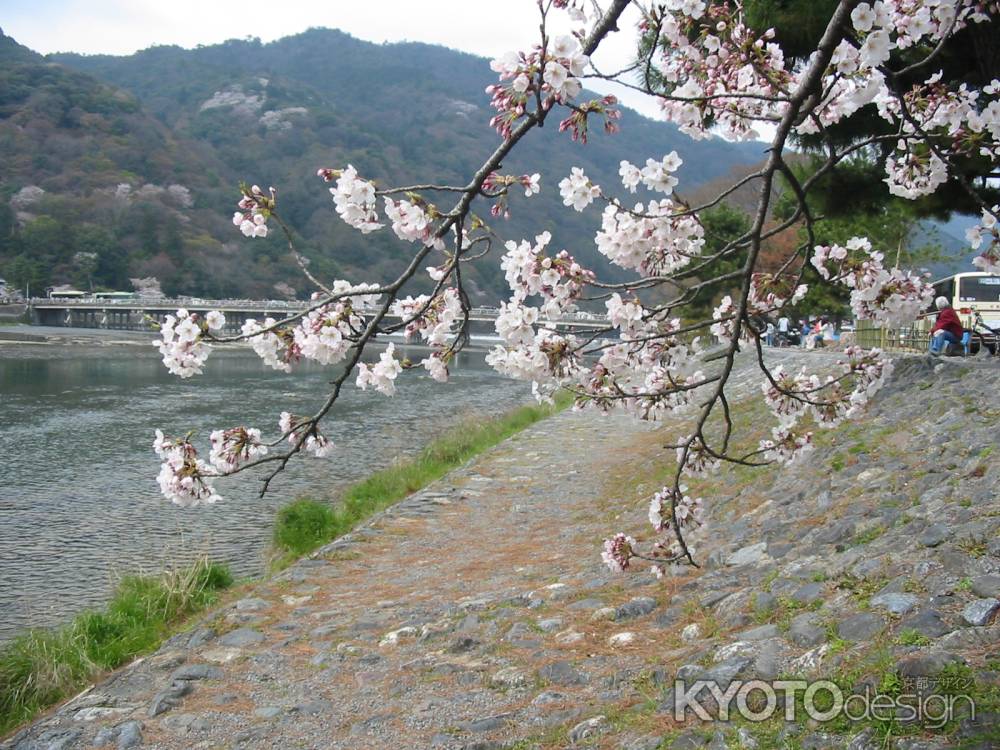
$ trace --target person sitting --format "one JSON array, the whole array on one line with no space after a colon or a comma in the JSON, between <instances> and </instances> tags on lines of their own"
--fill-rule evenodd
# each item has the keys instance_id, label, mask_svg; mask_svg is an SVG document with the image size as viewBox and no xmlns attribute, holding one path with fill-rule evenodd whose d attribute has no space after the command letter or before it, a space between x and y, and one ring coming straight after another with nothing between
<instances>
[{"instance_id":1,"label":"person sitting","mask_svg":"<svg viewBox=\"0 0 1000 750\"><path fill-rule=\"evenodd\" d=\"M964 329L958 316L946 297L940 296L934 301L939 312L936 321L931 333L930 354L937 356L947 352L942 350L960 342L964 333Z\"/></svg>"},{"instance_id":2,"label":"person sitting","mask_svg":"<svg viewBox=\"0 0 1000 750\"><path fill-rule=\"evenodd\" d=\"M835 325L832 320L826 320L821 329L821 335L824 347L833 347L836 342L836 330Z\"/></svg>"}]
</instances>

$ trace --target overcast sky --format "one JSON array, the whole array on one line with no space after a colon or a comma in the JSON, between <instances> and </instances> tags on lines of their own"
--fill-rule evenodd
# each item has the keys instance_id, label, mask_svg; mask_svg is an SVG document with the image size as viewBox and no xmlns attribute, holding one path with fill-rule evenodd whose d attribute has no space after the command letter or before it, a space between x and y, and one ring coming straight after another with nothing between
<instances>
[{"instance_id":1,"label":"overcast sky","mask_svg":"<svg viewBox=\"0 0 1000 750\"><path fill-rule=\"evenodd\" d=\"M179 45L186 48L253 36L267 42L315 27L337 28L359 38L375 42L416 41L437 44L491 58L508 51L527 48L537 39L538 13L536 0L289 0L273 3L232 2L228 0L0 0L0 24L6 34L41 54L64 51L126 55L154 45ZM634 15L622 27L624 33L614 34L604 42L596 62L607 72L629 62ZM626 105L655 118L656 105L620 89L614 91ZM564 24L555 31L569 31L564 12L556 12L551 16ZM590 82L587 86L604 94L610 91L605 84Z\"/></svg>"}]
</instances>

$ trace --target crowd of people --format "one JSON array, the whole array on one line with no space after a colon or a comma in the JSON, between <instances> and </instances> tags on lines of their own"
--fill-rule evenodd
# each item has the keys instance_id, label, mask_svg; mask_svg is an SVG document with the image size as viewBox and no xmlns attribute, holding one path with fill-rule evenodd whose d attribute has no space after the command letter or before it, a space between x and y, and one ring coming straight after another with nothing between
<instances>
[{"instance_id":1,"label":"crowd of people","mask_svg":"<svg viewBox=\"0 0 1000 750\"><path fill-rule=\"evenodd\" d=\"M840 340L836 325L833 320L824 316L798 319L797 324L783 314L776 322L766 321L765 342L767 346L798 346L808 349L833 345Z\"/></svg>"}]
</instances>

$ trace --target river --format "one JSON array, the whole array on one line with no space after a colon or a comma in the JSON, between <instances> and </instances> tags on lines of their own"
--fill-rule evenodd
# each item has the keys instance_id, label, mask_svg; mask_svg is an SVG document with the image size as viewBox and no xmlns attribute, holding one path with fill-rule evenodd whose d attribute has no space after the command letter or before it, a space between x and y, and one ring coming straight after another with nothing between
<instances>
[{"instance_id":1,"label":"river","mask_svg":"<svg viewBox=\"0 0 1000 750\"><path fill-rule=\"evenodd\" d=\"M401 374L396 397L389 398L347 386L324 429L338 447L334 457L293 462L264 498L258 498L259 477L246 474L217 482L223 501L211 506L183 510L162 498L155 480L159 465L151 447L155 427L177 436L195 429L200 452L206 454L210 429L247 423L275 437L279 411L312 414L321 402L334 369L305 364L291 376L269 370L248 350L220 351L209 358L204 375L184 381L167 374L152 346L40 345L0 343L0 641L30 626L59 625L80 610L105 603L117 577L128 572L156 572L204 554L230 565L237 577L261 574L276 509L294 497L330 498L337 488L390 464L396 456L412 453L460 417L498 413L530 400L525 384L504 379L483 364L483 352L464 352L455 364L451 381L440 385L418 370ZM424 353L412 349L410 357L418 361Z\"/></svg>"}]
</instances>

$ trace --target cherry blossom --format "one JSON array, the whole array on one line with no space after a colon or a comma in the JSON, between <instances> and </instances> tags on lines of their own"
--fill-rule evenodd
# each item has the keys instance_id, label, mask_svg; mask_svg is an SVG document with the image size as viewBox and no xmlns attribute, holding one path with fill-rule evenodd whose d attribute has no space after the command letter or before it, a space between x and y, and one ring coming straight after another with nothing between
<instances>
[{"instance_id":1,"label":"cherry blossom","mask_svg":"<svg viewBox=\"0 0 1000 750\"><path fill-rule=\"evenodd\" d=\"M602 561L614 572L623 572L629 568L635 542L633 538L622 533L618 533L611 539L605 541L602 553Z\"/></svg>"},{"instance_id":2,"label":"cherry blossom","mask_svg":"<svg viewBox=\"0 0 1000 750\"><path fill-rule=\"evenodd\" d=\"M384 225L379 223L376 208L376 191L373 183L359 178L356 169L349 164L344 170L320 169L317 174L328 182L336 178L336 186L330 189L337 213L345 223L367 234L380 228Z\"/></svg>"},{"instance_id":3,"label":"cherry blossom","mask_svg":"<svg viewBox=\"0 0 1000 750\"><path fill-rule=\"evenodd\" d=\"M187 508L214 503L221 500L210 480L216 474L202 459L198 458L196 448L186 439L168 439L160 429L155 431L154 452L161 458L161 468L157 478L162 494L174 504Z\"/></svg>"},{"instance_id":4,"label":"cherry blossom","mask_svg":"<svg viewBox=\"0 0 1000 750\"><path fill-rule=\"evenodd\" d=\"M298 446L300 441L305 452L317 458L324 458L333 454L335 448L334 444L319 432L312 420L283 411L279 416L279 429L286 438L288 443L293 446Z\"/></svg>"},{"instance_id":5,"label":"cherry blossom","mask_svg":"<svg viewBox=\"0 0 1000 750\"><path fill-rule=\"evenodd\" d=\"M395 381L402 369L400 363L394 358L395 345L391 343L381 354L377 363L370 367L365 363L359 363L356 384L360 389L365 390L371 387L375 390L388 396L394 395L396 390Z\"/></svg>"},{"instance_id":6,"label":"cherry blossom","mask_svg":"<svg viewBox=\"0 0 1000 750\"><path fill-rule=\"evenodd\" d=\"M596 250L615 270L610 280L577 260L587 252L572 247L553 252L553 235L542 231L531 240L506 238L471 211L473 201L486 200L492 217L509 217L511 191L539 194L541 173L501 174L502 166L527 132L553 117L576 140L586 143L592 118L601 118L608 134L619 130L620 114L615 96L583 100L581 77L597 74L588 55L621 20L622 2L604 11L581 0L554 0L538 5L543 22L536 43L491 62L499 81L486 89L495 113L490 121L503 140L467 183L378 188L352 167L320 169L341 220L365 235L389 224L397 237L417 246L406 272L385 286L318 282L309 309L286 319L247 320L239 332L269 366L288 372L299 357L338 367L329 399L314 418L282 412L279 423L288 451L328 456L334 446L317 428L346 381L392 396L415 365L397 360L391 342L373 363L360 357L388 333L402 330L431 349L418 363L433 380L447 381L453 356L460 349L469 292L465 262L497 254L510 294L500 305L494 326L500 340L485 360L500 373L530 382L535 398L546 401L559 387L571 390L577 409L618 410L649 421L686 413L694 424L676 444L676 479L651 498L647 514L658 535L646 554L623 532L605 542L602 557L613 571L627 570L633 559L648 560L658 578L677 562L693 562L690 540L704 533L701 500L690 498L683 480L717 471L726 460L755 465L796 461L813 448L813 430L831 428L859 415L892 373L892 361L881 351L848 347L839 361L792 372L770 367L756 330L758 321L799 302L807 290L800 278L804 254L823 280L848 288L854 315L891 328L909 323L928 305L934 291L922 276L886 265L869 237L788 252L780 271L764 272L756 252L772 231L755 225L735 244L713 257L705 257L705 230L697 214L729 193L695 207L681 199L678 153L640 155L618 162L623 192L654 191L653 199L627 203L596 186L578 166L557 184L563 204L583 213L597 200L602 210L594 222ZM647 78L629 84L657 98L664 117L694 138L752 139L781 122L764 166L746 180L769 185L781 169L787 131L828 145L830 164L860 155L883 159L888 193L914 200L934 193L949 181L964 184L973 199L982 164L1000 161L1000 79L976 86L951 83L943 74L947 56L926 55L948 36L972 24L995 20L996 4L970 0L878 0L843 7L825 42L810 55L787 57L772 29L751 29L740 0L669 0L636 6ZM163 492L180 505L215 501L210 478L250 467L264 455L259 431L242 427L212 432L212 467L201 462L191 442L157 437ZM732 367L741 347L737 331L749 337L764 377L759 387L776 424L747 456L735 455L728 423L721 441L707 420L728 409ZM200 317L182 310L166 318L157 344L170 370L185 378L199 372L226 319L217 310ZM247 236L267 236L269 219L288 234L277 212L275 191L244 187L235 223ZM994 206L968 234L979 268L1000 272L1000 207ZM846 148L827 138L831 128L861 110L884 121L884 136ZM686 307L692 293L712 280L725 281L727 294L711 299L712 318L697 320ZM594 9L593 27L562 36L545 24L552 7L580 25ZM753 250L743 271L722 275L715 262L747 247ZM799 217L809 233L822 218L807 214L805 199L797 194ZM599 319L597 331L573 327L578 315ZM760 217L769 216L771 191L761 190ZM720 345L708 355L700 344L707 331Z\"/></svg>"},{"instance_id":7,"label":"cherry blossom","mask_svg":"<svg viewBox=\"0 0 1000 750\"><path fill-rule=\"evenodd\" d=\"M581 211L589 205L594 199L600 195L600 188L591 183L580 167L572 167L570 176L560 181L559 186L560 192L564 205L571 206L577 211Z\"/></svg>"},{"instance_id":8,"label":"cherry blossom","mask_svg":"<svg viewBox=\"0 0 1000 750\"><path fill-rule=\"evenodd\" d=\"M929 305L934 295L933 286L914 273L896 268L889 270L882 265L883 253L874 250L870 241L866 238L854 237L843 246L817 246L814 250L811 262L823 278L839 281L851 289L851 306L857 318L874 320L890 327L897 327L915 319L919 313ZM827 264L833 260L838 267L832 272Z\"/></svg>"},{"instance_id":9,"label":"cherry blossom","mask_svg":"<svg viewBox=\"0 0 1000 750\"><path fill-rule=\"evenodd\" d=\"M175 315L167 315L160 327L161 340L153 342L162 356L162 360L168 371L182 378L188 378L194 375L201 374L203 365L210 353L210 347L202 341L203 331L197 314L190 313L185 309L178 309Z\"/></svg>"},{"instance_id":10,"label":"cherry blossom","mask_svg":"<svg viewBox=\"0 0 1000 750\"><path fill-rule=\"evenodd\" d=\"M971 261L975 266L981 270L989 273L1000 274L1000 227L998 227L997 216L1000 216L1000 206L994 206L989 210L983 209L979 224L968 229L966 236L972 248L977 250L981 248L986 240L986 246L982 253Z\"/></svg>"}]
</instances>

